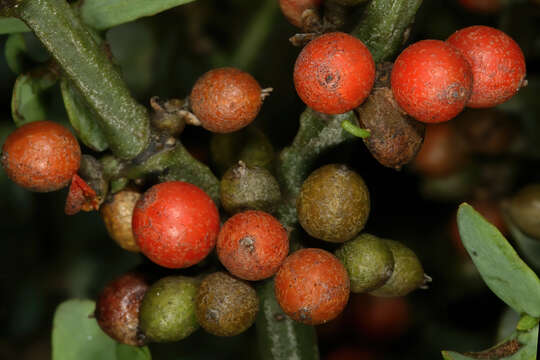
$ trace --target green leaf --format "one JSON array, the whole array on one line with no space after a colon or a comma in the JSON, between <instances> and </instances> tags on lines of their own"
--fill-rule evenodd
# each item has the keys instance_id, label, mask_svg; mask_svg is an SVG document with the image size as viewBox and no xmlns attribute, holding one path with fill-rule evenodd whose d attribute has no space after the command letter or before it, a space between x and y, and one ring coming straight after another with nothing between
<instances>
[{"instance_id":1,"label":"green leaf","mask_svg":"<svg viewBox=\"0 0 540 360\"><path fill-rule=\"evenodd\" d=\"M194 1L195 0L154 0L150 1L146 0L85 0L81 8L81 15L84 22L88 25L96 29L102 30L124 23L132 21L145 16L151 16L174 7Z\"/></svg>"},{"instance_id":2,"label":"green leaf","mask_svg":"<svg viewBox=\"0 0 540 360\"><path fill-rule=\"evenodd\" d=\"M3 34L26 32L30 31L26 24L20 20L16 18L4 17L0 17L0 35Z\"/></svg>"},{"instance_id":3,"label":"green leaf","mask_svg":"<svg viewBox=\"0 0 540 360\"><path fill-rule=\"evenodd\" d=\"M487 350L476 353L467 353L466 355L451 351L442 351L443 360L464 360L487 359L523 360L537 360L538 330L538 325L528 331L516 331L507 339L503 342Z\"/></svg>"},{"instance_id":4,"label":"green leaf","mask_svg":"<svg viewBox=\"0 0 540 360\"><path fill-rule=\"evenodd\" d=\"M539 323L539 319L537 318L532 317L528 315L523 315L525 316L522 316L517 325L517 330L525 331L529 330L533 328Z\"/></svg>"},{"instance_id":5,"label":"green leaf","mask_svg":"<svg viewBox=\"0 0 540 360\"><path fill-rule=\"evenodd\" d=\"M41 93L53 86L57 81L56 75L50 72L41 70L41 71L32 72L19 75L14 86L11 105L12 109L12 116L16 125L20 126L30 122L44 120L46 119L46 110L41 98Z\"/></svg>"},{"instance_id":6,"label":"green leaf","mask_svg":"<svg viewBox=\"0 0 540 360\"><path fill-rule=\"evenodd\" d=\"M136 347L122 344L118 344L116 348L116 360L151 360L151 356L150 351L148 347Z\"/></svg>"},{"instance_id":7,"label":"green leaf","mask_svg":"<svg viewBox=\"0 0 540 360\"><path fill-rule=\"evenodd\" d=\"M6 61L9 67L14 73L18 74L24 71L25 54L27 50L26 43L23 34L13 34L8 37L5 46L5 50L4 50Z\"/></svg>"},{"instance_id":8,"label":"green leaf","mask_svg":"<svg viewBox=\"0 0 540 360\"><path fill-rule=\"evenodd\" d=\"M61 82L61 90L64 103L70 122L81 141L87 146L94 150L101 152L108 148L108 144L105 136L99 125L97 116L88 105L70 80L63 78Z\"/></svg>"},{"instance_id":9,"label":"green leaf","mask_svg":"<svg viewBox=\"0 0 540 360\"><path fill-rule=\"evenodd\" d=\"M464 203L459 208L457 217L460 235L463 243L483 279L491 290L502 300L519 313L525 313L534 317L540 317L540 281L537 276L519 257L515 251L499 231L469 205Z\"/></svg>"},{"instance_id":10,"label":"green leaf","mask_svg":"<svg viewBox=\"0 0 540 360\"><path fill-rule=\"evenodd\" d=\"M151 360L150 350L146 347L136 347L120 344L116 342L102 331L93 316L95 305L95 301L87 300L71 299L59 305L56 311L53 322L52 339L52 360L93 360L97 359L102 360Z\"/></svg>"}]
</instances>

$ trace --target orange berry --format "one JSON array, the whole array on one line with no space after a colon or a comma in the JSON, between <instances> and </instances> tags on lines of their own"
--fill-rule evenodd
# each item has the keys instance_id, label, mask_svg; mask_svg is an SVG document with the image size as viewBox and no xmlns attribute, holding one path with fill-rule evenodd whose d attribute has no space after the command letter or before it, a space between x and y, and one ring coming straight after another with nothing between
<instances>
[{"instance_id":1,"label":"orange berry","mask_svg":"<svg viewBox=\"0 0 540 360\"><path fill-rule=\"evenodd\" d=\"M1 160L3 166L9 178L19 185L29 190L40 192L48 192L58 190L66 186L80 167L81 152L78 142L72 133L60 124L48 121L38 121L23 125L10 134L3 145Z\"/></svg>"},{"instance_id":2,"label":"orange berry","mask_svg":"<svg viewBox=\"0 0 540 360\"><path fill-rule=\"evenodd\" d=\"M279 0L279 4L282 12L288 21L292 24L299 28L303 27L302 26L302 15L305 10L313 9L317 9L321 4L322 0Z\"/></svg>"}]
</instances>

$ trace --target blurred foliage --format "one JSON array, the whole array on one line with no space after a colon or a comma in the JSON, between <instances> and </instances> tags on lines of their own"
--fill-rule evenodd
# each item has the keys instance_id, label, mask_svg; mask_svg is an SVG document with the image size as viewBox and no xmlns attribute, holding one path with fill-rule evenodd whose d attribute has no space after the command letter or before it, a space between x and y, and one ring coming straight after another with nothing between
<instances>
[{"instance_id":1,"label":"blurred foliage","mask_svg":"<svg viewBox=\"0 0 540 360\"><path fill-rule=\"evenodd\" d=\"M506 307L484 284L469 258L454 248L448 226L459 202L478 196L492 196L494 185L503 177L485 164L500 162L511 175L496 192L497 199L509 196L527 183L540 182L540 101L540 3L532 1L509 1L498 14L481 15L468 12L452 0L424 0L411 31L409 42L430 38L444 39L458 29L469 25L482 24L498 27L509 33L523 48L527 61L529 85L508 102L499 106L499 110L513 115L519 125L519 136L509 151L495 156L474 155L471 167L462 175L425 186L426 180L408 168L398 172L381 166L373 159L360 140L343 145L322 155L314 166L335 162L347 163L363 176L371 192L372 212L365 231L404 242L418 254L427 272L434 280L429 290L417 292L407 297L410 321L406 332L396 337L375 340L362 335L353 316L337 320L318 329L322 357L340 347L351 346L372 351L376 359L440 359L440 349L451 349L461 352L486 349L496 342L498 322ZM104 35L130 89L139 102L146 105L151 96L184 98L199 75L212 67L239 64L249 70L263 87L272 86L274 93L267 99L255 124L268 138L276 151L290 144L299 126L298 118L305 107L296 95L292 80L294 61L299 51L287 41L296 31L270 3L244 0L200 0L189 4L110 29ZM62 212L67 191L47 194L30 193L14 185L0 168L0 222L4 247L0 253L0 322L0 359L50 359L50 330L56 306L69 297L94 298L108 281L146 260L142 256L123 251L108 236L98 213L82 213L69 218ZM19 72L24 74L47 61L47 55L30 33L14 37L0 35L0 45L9 56L0 56L0 143L15 128L11 112L12 93ZM244 334L231 338L217 338L199 331L183 342L151 346L153 359L253 359L257 333L251 329ZM39 93L39 102L49 119L66 123L68 119L58 85ZM189 126L181 136L187 149L209 162L210 133ZM253 19L261 19L267 30L257 33L255 40L247 36L259 29ZM328 244L310 240L314 246L330 248ZM84 153L93 153L91 149L83 148ZM347 313L355 305L351 300Z\"/></svg>"}]
</instances>

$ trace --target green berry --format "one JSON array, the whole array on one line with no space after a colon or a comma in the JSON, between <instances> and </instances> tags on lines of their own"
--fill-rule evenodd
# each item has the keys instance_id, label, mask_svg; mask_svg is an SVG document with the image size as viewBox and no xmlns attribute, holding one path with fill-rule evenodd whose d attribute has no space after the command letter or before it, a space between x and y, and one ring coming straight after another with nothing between
<instances>
[{"instance_id":1,"label":"green berry","mask_svg":"<svg viewBox=\"0 0 540 360\"><path fill-rule=\"evenodd\" d=\"M281 197L279 186L276 180L270 172L264 168L247 166L244 162L240 161L237 164L227 170L220 183L220 191L221 203L223 207L228 213L232 214L246 210L259 210L268 212L272 212L275 208Z\"/></svg>"},{"instance_id":2,"label":"green berry","mask_svg":"<svg viewBox=\"0 0 540 360\"><path fill-rule=\"evenodd\" d=\"M336 257L342 262L348 273L351 286L351 291L355 293L362 293L377 289L384 284L391 277L394 267L394 259L389 247L382 239L370 234L365 233L358 236L354 239L343 244L335 253Z\"/></svg>"},{"instance_id":3,"label":"green berry","mask_svg":"<svg viewBox=\"0 0 540 360\"><path fill-rule=\"evenodd\" d=\"M376 296L390 297L404 296L424 285L425 281L424 271L420 262L415 253L410 249L399 242L387 239L383 239L392 253L394 260L394 269L390 278L384 285L369 293Z\"/></svg>"},{"instance_id":4,"label":"green berry","mask_svg":"<svg viewBox=\"0 0 540 360\"><path fill-rule=\"evenodd\" d=\"M145 295L142 302L140 312L140 328L150 341L157 342L169 342L178 341L185 338L199 328L196 317L196 307L195 300L197 292L197 284L195 280L181 276L170 276L161 279L151 286Z\"/></svg>"},{"instance_id":5,"label":"green berry","mask_svg":"<svg viewBox=\"0 0 540 360\"><path fill-rule=\"evenodd\" d=\"M202 280L197 297L197 318L201 326L209 333L219 336L233 336L241 333L248 329L254 322L259 308L259 303L258 298L254 289L246 283L231 276L223 272L218 272L209 275Z\"/></svg>"},{"instance_id":6,"label":"green berry","mask_svg":"<svg viewBox=\"0 0 540 360\"><path fill-rule=\"evenodd\" d=\"M297 201L298 218L302 227L313 237L330 242L342 242L352 239L363 229L368 217L370 209L370 203L369 192L365 183L361 177L345 165L337 164L330 164L317 169L306 179L301 188Z\"/></svg>"}]
</instances>

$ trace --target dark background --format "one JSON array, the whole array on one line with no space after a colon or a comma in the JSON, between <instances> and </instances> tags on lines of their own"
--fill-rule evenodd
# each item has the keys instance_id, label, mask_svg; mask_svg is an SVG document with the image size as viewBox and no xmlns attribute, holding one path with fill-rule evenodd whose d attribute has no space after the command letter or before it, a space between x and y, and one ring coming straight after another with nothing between
<instances>
[{"instance_id":1,"label":"dark background","mask_svg":"<svg viewBox=\"0 0 540 360\"><path fill-rule=\"evenodd\" d=\"M321 157L320 163L347 162L364 178L371 193L372 210L366 230L377 235L403 241L417 253L426 271L434 280L429 290L419 290L402 300L404 313L388 320L391 329L393 320L407 319L398 324L395 334L376 336L367 334L360 320L350 316L320 329L320 348L323 357L344 345L372 352L375 359L436 359L442 349L463 351L484 349L495 343L501 317L507 307L487 289L466 257L450 241L449 225L459 202L468 200L484 186L490 191L490 182L469 184L473 190L460 193L448 185L437 191L429 191L430 181L408 168L399 172L378 165L360 140L335 149ZM67 190L45 194L31 193L16 186L0 171L0 359L50 359L50 329L55 307L65 299L76 297L94 299L107 282L143 261L142 256L123 251L108 236L98 213L82 213L69 217L62 213ZM214 67L228 65L250 22L264 2L233 0L199 0L194 3L112 29L107 35L112 50L134 95L145 105L153 94L165 98L186 96L198 76ZM494 183L505 181L505 186L495 194L498 200L510 195L525 184L539 181L536 123L539 118L540 5L518 0L494 15L478 15L465 10L453 1L425 0L417 16L409 42L430 38L443 40L456 30L469 25L484 24L503 29L520 44L527 60L529 86L507 103L498 107L501 114L512 115L520 131L519 139L526 150L495 156L472 157L467 169L484 169L493 163L503 168L504 179L484 175ZM267 135L277 150L292 141L298 126L298 117L305 107L295 93L292 81L292 69L299 50L286 40L297 31L275 8L270 31L251 62L244 69L250 71L263 87L272 86L275 91L265 102L255 125ZM151 347L155 359L235 358L249 356L254 339L252 329L244 335L229 339L218 339L199 331L186 341L177 344ZM0 59L0 143L13 129L10 112L11 91L16 77L8 68L2 55ZM180 137L187 147L211 164L207 148L211 135L199 129L188 128ZM66 118L58 87L54 87L45 96L49 119L65 122ZM367 300L355 295L346 314L362 313ZM34 45L35 53L44 60L47 56ZM0 48L4 48L7 36L0 36ZM37 41L27 34L27 43L36 45Z\"/></svg>"}]
</instances>

